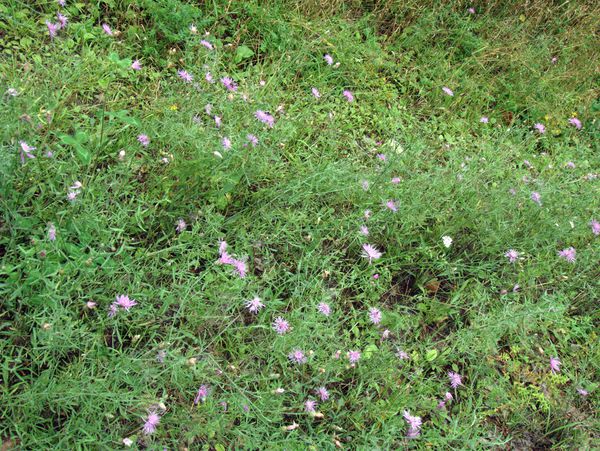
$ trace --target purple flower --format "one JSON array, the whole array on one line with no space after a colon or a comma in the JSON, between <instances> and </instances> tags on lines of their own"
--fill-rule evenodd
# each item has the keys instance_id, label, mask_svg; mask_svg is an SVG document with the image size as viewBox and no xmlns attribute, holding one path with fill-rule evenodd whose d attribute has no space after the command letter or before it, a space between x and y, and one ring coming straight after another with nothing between
<instances>
[{"instance_id":1,"label":"purple flower","mask_svg":"<svg viewBox=\"0 0 600 451\"><path fill-rule=\"evenodd\" d=\"M209 72L208 71L205 75L205 80L209 83L214 83L214 80L211 73Z\"/></svg>"},{"instance_id":2,"label":"purple flower","mask_svg":"<svg viewBox=\"0 0 600 451\"><path fill-rule=\"evenodd\" d=\"M67 199L70 201L74 201L75 200L79 193L78 191L69 191L67 195Z\"/></svg>"},{"instance_id":3,"label":"purple flower","mask_svg":"<svg viewBox=\"0 0 600 451\"><path fill-rule=\"evenodd\" d=\"M329 304L328 304L324 302L320 302L318 306L318 311L322 314L326 316L329 316L331 312L331 308L330 308Z\"/></svg>"},{"instance_id":4,"label":"purple flower","mask_svg":"<svg viewBox=\"0 0 600 451\"><path fill-rule=\"evenodd\" d=\"M193 80L193 76L185 70L179 70L177 73L179 77L187 83L191 83Z\"/></svg>"},{"instance_id":5,"label":"purple flower","mask_svg":"<svg viewBox=\"0 0 600 451\"><path fill-rule=\"evenodd\" d=\"M203 46L209 50L213 50L213 46L209 41L205 40L201 40L200 43Z\"/></svg>"},{"instance_id":6,"label":"purple flower","mask_svg":"<svg viewBox=\"0 0 600 451\"><path fill-rule=\"evenodd\" d=\"M114 301L109 307L109 309L108 316L112 318L113 317L117 314L118 310L118 307Z\"/></svg>"},{"instance_id":7,"label":"purple flower","mask_svg":"<svg viewBox=\"0 0 600 451\"><path fill-rule=\"evenodd\" d=\"M394 177L391 179L391 183L394 184L399 184L401 182L401 178L399 177Z\"/></svg>"},{"instance_id":8,"label":"purple flower","mask_svg":"<svg viewBox=\"0 0 600 451\"><path fill-rule=\"evenodd\" d=\"M385 162L387 159L386 155L381 153L376 155L378 159Z\"/></svg>"},{"instance_id":9,"label":"purple flower","mask_svg":"<svg viewBox=\"0 0 600 451\"><path fill-rule=\"evenodd\" d=\"M519 256L519 252L513 249L509 249L504 255L508 258L510 263L513 263L518 260Z\"/></svg>"},{"instance_id":10,"label":"purple flower","mask_svg":"<svg viewBox=\"0 0 600 451\"><path fill-rule=\"evenodd\" d=\"M266 112L261 110L257 110L255 113L255 117L261 122L267 124L269 128L273 128L274 124L274 117L270 114Z\"/></svg>"},{"instance_id":11,"label":"purple flower","mask_svg":"<svg viewBox=\"0 0 600 451\"><path fill-rule=\"evenodd\" d=\"M541 196L539 192L532 192L530 197L533 202L540 206L542 205L541 198Z\"/></svg>"},{"instance_id":12,"label":"purple flower","mask_svg":"<svg viewBox=\"0 0 600 451\"><path fill-rule=\"evenodd\" d=\"M463 385L462 382L462 377L457 373L451 371L449 372L448 373L448 379L449 377L451 387L455 389L460 386Z\"/></svg>"},{"instance_id":13,"label":"purple flower","mask_svg":"<svg viewBox=\"0 0 600 451\"><path fill-rule=\"evenodd\" d=\"M422 425L422 421L421 417L415 416L410 415L409 411L405 410L403 413L403 416L409 425L409 429L407 433L407 438L415 438L420 435L421 425Z\"/></svg>"},{"instance_id":14,"label":"purple flower","mask_svg":"<svg viewBox=\"0 0 600 451\"><path fill-rule=\"evenodd\" d=\"M116 298L115 305L127 311L128 311L134 306L138 304L135 300L131 299L126 295L117 295Z\"/></svg>"},{"instance_id":15,"label":"purple flower","mask_svg":"<svg viewBox=\"0 0 600 451\"><path fill-rule=\"evenodd\" d=\"M593 234L597 236L600 235L600 222L596 221L597 220L593 220L590 222L590 226Z\"/></svg>"},{"instance_id":16,"label":"purple flower","mask_svg":"<svg viewBox=\"0 0 600 451\"><path fill-rule=\"evenodd\" d=\"M176 223L176 232L179 233L183 232L186 228L187 226L186 222L181 218L179 218Z\"/></svg>"},{"instance_id":17,"label":"purple flower","mask_svg":"<svg viewBox=\"0 0 600 451\"><path fill-rule=\"evenodd\" d=\"M580 120L577 118L570 118L568 121L570 124L574 126L579 130L582 128L582 124Z\"/></svg>"},{"instance_id":18,"label":"purple flower","mask_svg":"<svg viewBox=\"0 0 600 451\"><path fill-rule=\"evenodd\" d=\"M217 128L220 128L222 124L222 118L220 116L216 116L215 114L214 118L215 124Z\"/></svg>"},{"instance_id":19,"label":"purple flower","mask_svg":"<svg viewBox=\"0 0 600 451\"><path fill-rule=\"evenodd\" d=\"M323 58L325 58L324 59L328 65L332 65L334 61L333 62L333 58L329 54L325 54Z\"/></svg>"},{"instance_id":20,"label":"purple flower","mask_svg":"<svg viewBox=\"0 0 600 451\"><path fill-rule=\"evenodd\" d=\"M473 7L469 7L467 11L471 14L475 14L475 9Z\"/></svg>"},{"instance_id":21,"label":"purple flower","mask_svg":"<svg viewBox=\"0 0 600 451\"><path fill-rule=\"evenodd\" d=\"M68 18L62 14L61 13L57 13L57 19L60 25L60 28L64 28L67 26L68 22Z\"/></svg>"},{"instance_id":22,"label":"purple flower","mask_svg":"<svg viewBox=\"0 0 600 451\"><path fill-rule=\"evenodd\" d=\"M57 1L59 5L59 6L64 7L66 4L66 0L59 0Z\"/></svg>"},{"instance_id":23,"label":"purple flower","mask_svg":"<svg viewBox=\"0 0 600 451\"><path fill-rule=\"evenodd\" d=\"M555 56L551 58L551 62L552 64L556 64L556 63L558 60L559 59Z\"/></svg>"},{"instance_id":24,"label":"purple flower","mask_svg":"<svg viewBox=\"0 0 600 451\"><path fill-rule=\"evenodd\" d=\"M36 147L29 146L25 141L19 141L19 143L21 147L20 154L20 158L23 165L25 162L25 157L32 159L36 157L30 152L36 149Z\"/></svg>"},{"instance_id":25,"label":"purple flower","mask_svg":"<svg viewBox=\"0 0 600 451\"><path fill-rule=\"evenodd\" d=\"M155 432L156 428L160 422L160 416L154 411L150 411L147 418L145 421L143 428L143 432L145 435L149 435Z\"/></svg>"},{"instance_id":26,"label":"purple flower","mask_svg":"<svg viewBox=\"0 0 600 451\"><path fill-rule=\"evenodd\" d=\"M252 147L256 147L258 145L259 141L257 137L255 135L251 134L247 134L246 138L248 139L249 144L253 145L252 146Z\"/></svg>"},{"instance_id":27,"label":"purple flower","mask_svg":"<svg viewBox=\"0 0 600 451\"><path fill-rule=\"evenodd\" d=\"M454 96L454 92L449 88L445 86L443 88L442 86L442 91L449 96Z\"/></svg>"},{"instance_id":28,"label":"purple flower","mask_svg":"<svg viewBox=\"0 0 600 451\"><path fill-rule=\"evenodd\" d=\"M286 333L290 330L290 326L288 321L287 321L281 317L277 317L274 321L272 325L272 327L277 334L282 335Z\"/></svg>"},{"instance_id":29,"label":"purple flower","mask_svg":"<svg viewBox=\"0 0 600 451\"><path fill-rule=\"evenodd\" d=\"M540 134L544 134L546 130L545 126L541 123L536 123L534 126L534 127Z\"/></svg>"},{"instance_id":30,"label":"purple flower","mask_svg":"<svg viewBox=\"0 0 600 451\"><path fill-rule=\"evenodd\" d=\"M571 169L574 169L576 166L574 162L570 161L566 163L566 166Z\"/></svg>"},{"instance_id":31,"label":"purple flower","mask_svg":"<svg viewBox=\"0 0 600 451\"><path fill-rule=\"evenodd\" d=\"M319 387L316 391L317 395L320 397L321 401L326 401L328 400L330 395L329 394L328 390L324 387Z\"/></svg>"},{"instance_id":32,"label":"purple flower","mask_svg":"<svg viewBox=\"0 0 600 451\"><path fill-rule=\"evenodd\" d=\"M582 388L577 388L576 390L580 395L585 397L589 395L589 392L586 390Z\"/></svg>"},{"instance_id":33,"label":"purple flower","mask_svg":"<svg viewBox=\"0 0 600 451\"><path fill-rule=\"evenodd\" d=\"M550 360L550 368L552 373L555 374L559 372L560 372L560 368L561 362L558 357L551 357Z\"/></svg>"},{"instance_id":34,"label":"purple flower","mask_svg":"<svg viewBox=\"0 0 600 451\"><path fill-rule=\"evenodd\" d=\"M374 259L378 259L382 256L382 252L381 252L375 247L369 244L364 244L363 247L363 254L362 252L363 257L368 258L369 260L369 264L371 264Z\"/></svg>"},{"instance_id":35,"label":"purple flower","mask_svg":"<svg viewBox=\"0 0 600 451\"><path fill-rule=\"evenodd\" d=\"M487 123L489 122L489 118L484 116L480 118L480 122L483 123Z\"/></svg>"},{"instance_id":36,"label":"purple flower","mask_svg":"<svg viewBox=\"0 0 600 451\"><path fill-rule=\"evenodd\" d=\"M313 96L317 99L318 99L322 96L321 95L318 89L314 87L311 90Z\"/></svg>"},{"instance_id":37,"label":"purple flower","mask_svg":"<svg viewBox=\"0 0 600 451\"><path fill-rule=\"evenodd\" d=\"M54 225L55 224L49 223L48 226L48 239L51 241L55 241L56 239L56 229Z\"/></svg>"},{"instance_id":38,"label":"purple flower","mask_svg":"<svg viewBox=\"0 0 600 451\"><path fill-rule=\"evenodd\" d=\"M232 146L231 141L228 137L224 137L222 140L222 144L223 148L227 150L231 149Z\"/></svg>"},{"instance_id":39,"label":"purple flower","mask_svg":"<svg viewBox=\"0 0 600 451\"><path fill-rule=\"evenodd\" d=\"M264 304L262 303L260 298L256 295L252 300L246 301L246 307L249 311L250 312L255 314L259 312L263 307L264 309Z\"/></svg>"},{"instance_id":40,"label":"purple flower","mask_svg":"<svg viewBox=\"0 0 600 451\"><path fill-rule=\"evenodd\" d=\"M354 101L354 97L353 93L349 90L344 90L343 93L344 97L346 98L348 102L352 102Z\"/></svg>"},{"instance_id":41,"label":"purple flower","mask_svg":"<svg viewBox=\"0 0 600 451\"><path fill-rule=\"evenodd\" d=\"M104 23L102 25L103 30L107 35L112 36L114 35L113 31L111 29L108 24Z\"/></svg>"},{"instance_id":42,"label":"purple flower","mask_svg":"<svg viewBox=\"0 0 600 451\"><path fill-rule=\"evenodd\" d=\"M304 404L305 408L305 411L309 413L314 413L316 408L317 402L313 400L307 400Z\"/></svg>"},{"instance_id":43,"label":"purple flower","mask_svg":"<svg viewBox=\"0 0 600 451\"><path fill-rule=\"evenodd\" d=\"M294 349L288 356L288 359L293 363L299 364L303 364L307 362L307 358L302 350L298 349Z\"/></svg>"},{"instance_id":44,"label":"purple flower","mask_svg":"<svg viewBox=\"0 0 600 451\"><path fill-rule=\"evenodd\" d=\"M142 69L140 60L135 59L137 60L134 60L131 66L132 69L138 71Z\"/></svg>"},{"instance_id":45,"label":"purple flower","mask_svg":"<svg viewBox=\"0 0 600 451\"><path fill-rule=\"evenodd\" d=\"M397 212L398 210L398 209L394 201L392 200L388 200L385 204L385 206L389 209L394 212Z\"/></svg>"},{"instance_id":46,"label":"purple flower","mask_svg":"<svg viewBox=\"0 0 600 451\"><path fill-rule=\"evenodd\" d=\"M369 317L370 321L374 324L378 324L381 322L382 316L382 312L378 309L374 307L369 310Z\"/></svg>"},{"instance_id":47,"label":"purple flower","mask_svg":"<svg viewBox=\"0 0 600 451\"><path fill-rule=\"evenodd\" d=\"M400 349L398 349L395 355L398 358L401 360L409 360L410 358L408 354L404 350Z\"/></svg>"},{"instance_id":48,"label":"purple flower","mask_svg":"<svg viewBox=\"0 0 600 451\"><path fill-rule=\"evenodd\" d=\"M221 80L222 84L230 91L237 91L237 85L233 80L232 78L228 77L225 77L221 78Z\"/></svg>"},{"instance_id":49,"label":"purple flower","mask_svg":"<svg viewBox=\"0 0 600 451\"><path fill-rule=\"evenodd\" d=\"M139 134L141 135L138 135L137 139L143 147L147 147L149 145L150 141L149 137L148 136L144 134Z\"/></svg>"},{"instance_id":50,"label":"purple flower","mask_svg":"<svg viewBox=\"0 0 600 451\"><path fill-rule=\"evenodd\" d=\"M369 230L367 226L363 225L360 228L360 233L365 236L368 236L369 234Z\"/></svg>"},{"instance_id":51,"label":"purple flower","mask_svg":"<svg viewBox=\"0 0 600 451\"><path fill-rule=\"evenodd\" d=\"M576 259L576 252L575 248L571 247L569 247L558 252L559 257L564 258L567 262L572 263L574 263Z\"/></svg>"},{"instance_id":52,"label":"purple flower","mask_svg":"<svg viewBox=\"0 0 600 451\"><path fill-rule=\"evenodd\" d=\"M46 20L45 23L48 29L49 35L52 40L56 37L57 33L60 28L60 24L51 23L50 21Z\"/></svg>"},{"instance_id":53,"label":"purple flower","mask_svg":"<svg viewBox=\"0 0 600 451\"><path fill-rule=\"evenodd\" d=\"M208 396L209 390L207 386L203 384L204 385L200 385L195 398L194 401L194 405L196 405L200 402L205 402L205 401Z\"/></svg>"},{"instance_id":54,"label":"purple flower","mask_svg":"<svg viewBox=\"0 0 600 451\"><path fill-rule=\"evenodd\" d=\"M350 350L348 353L348 357L349 361L351 364L355 364L360 360L361 356L361 352L359 351Z\"/></svg>"}]
</instances>

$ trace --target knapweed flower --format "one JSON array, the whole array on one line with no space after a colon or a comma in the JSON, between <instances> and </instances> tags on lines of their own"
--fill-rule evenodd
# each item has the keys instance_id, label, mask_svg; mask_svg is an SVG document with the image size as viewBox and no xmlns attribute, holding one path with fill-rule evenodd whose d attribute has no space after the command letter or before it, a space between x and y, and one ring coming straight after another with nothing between
<instances>
[{"instance_id":1,"label":"knapweed flower","mask_svg":"<svg viewBox=\"0 0 600 451\"><path fill-rule=\"evenodd\" d=\"M307 400L304 404L305 411L309 413L314 413L316 408L317 402L313 400Z\"/></svg>"},{"instance_id":2,"label":"knapweed flower","mask_svg":"<svg viewBox=\"0 0 600 451\"><path fill-rule=\"evenodd\" d=\"M453 239L449 236L442 236L442 240L443 244L446 248L448 248L452 245L453 241Z\"/></svg>"},{"instance_id":3,"label":"knapweed flower","mask_svg":"<svg viewBox=\"0 0 600 451\"><path fill-rule=\"evenodd\" d=\"M247 134L246 137L248 140L248 144L252 145L252 147L256 147L258 145L259 141L257 137L255 135L251 134Z\"/></svg>"},{"instance_id":4,"label":"knapweed flower","mask_svg":"<svg viewBox=\"0 0 600 451\"><path fill-rule=\"evenodd\" d=\"M483 123L487 123L489 122L489 118L484 116L480 118L479 122Z\"/></svg>"},{"instance_id":5,"label":"knapweed flower","mask_svg":"<svg viewBox=\"0 0 600 451\"><path fill-rule=\"evenodd\" d=\"M154 411L150 411L146 420L145 421L143 428L143 432L145 435L149 435L155 432L157 427L160 422L160 416Z\"/></svg>"},{"instance_id":6,"label":"knapweed flower","mask_svg":"<svg viewBox=\"0 0 600 451\"><path fill-rule=\"evenodd\" d=\"M222 118L219 116L214 115L215 126L218 128L220 128L222 124Z\"/></svg>"},{"instance_id":7,"label":"knapweed flower","mask_svg":"<svg viewBox=\"0 0 600 451\"><path fill-rule=\"evenodd\" d=\"M448 373L448 379L449 377L451 387L455 389L460 386L463 385L462 382L462 377L457 373L451 371L449 372Z\"/></svg>"},{"instance_id":8,"label":"knapweed flower","mask_svg":"<svg viewBox=\"0 0 600 451\"><path fill-rule=\"evenodd\" d=\"M103 31L109 36L113 36L114 34L109 25L105 23L103 23L102 26Z\"/></svg>"},{"instance_id":9,"label":"knapweed flower","mask_svg":"<svg viewBox=\"0 0 600 451\"><path fill-rule=\"evenodd\" d=\"M261 122L267 125L268 125L269 128L273 128L274 124L274 117L270 114L266 112L261 110L257 110L255 113L255 117Z\"/></svg>"},{"instance_id":10,"label":"knapweed flower","mask_svg":"<svg viewBox=\"0 0 600 451\"><path fill-rule=\"evenodd\" d=\"M303 364L307 362L307 358L302 350L298 349L294 349L288 356L288 358L292 363L299 364Z\"/></svg>"},{"instance_id":11,"label":"knapweed flower","mask_svg":"<svg viewBox=\"0 0 600 451\"><path fill-rule=\"evenodd\" d=\"M137 139L143 147L147 147L149 145L150 141L149 137L148 136L144 134L139 134L141 135L138 135Z\"/></svg>"},{"instance_id":12,"label":"knapweed flower","mask_svg":"<svg viewBox=\"0 0 600 451\"><path fill-rule=\"evenodd\" d=\"M409 360L410 358L410 356L405 351L401 349L397 349L396 356L398 359L403 360Z\"/></svg>"},{"instance_id":13,"label":"knapweed flower","mask_svg":"<svg viewBox=\"0 0 600 451\"><path fill-rule=\"evenodd\" d=\"M67 195L67 199L70 201L74 201L75 200L79 193L78 191L69 191Z\"/></svg>"},{"instance_id":14,"label":"knapweed flower","mask_svg":"<svg viewBox=\"0 0 600 451\"><path fill-rule=\"evenodd\" d=\"M5 94L12 97L15 97L19 95L19 93L17 89L10 87L10 89L9 87L5 93Z\"/></svg>"},{"instance_id":15,"label":"knapweed flower","mask_svg":"<svg viewBox=\"0 0 600 451\"><path fill-rule=\"evenodd\" d=\"M196 396L194 400L194 405L196 405L200 402L205 402L206 398L208 397L209 389L207 385L201 384L197 392Z\"/></svg>"},{"instance_id":16,"label":"knapweed flower","mask_svg":"<svg viewBox=\"0 0 600 451\"><path fill-rule=\"evenodd\" d=\"M469 7L467 11L471 14L475 14L475 9L473 7Z\"/></svg>"},{"instance_id":17,"label":"knapweed flower","mask_svg":"<svg viewBox=\"0 0 600 451\"><path fill-rule=\"evenodd\" d=\"M237 91L237 85L232 78L228 77L224 77L222 78L221 79L221 83L228 89L226 90L233 91L231 92Z\"/></svg>"},{"instance_id":18,"label":"knapweed flower","mask_svg":"<svg viewBox=\"0 0 600 451\"><path fill-rule=\"evenodd\" d=\"M159 363L164 363L165 357L166 359L167 354L165 350L160 350L157 352L156 359Z\"/></svg>"},{"instance_id":19,"label":"knapweed flower","mask_svg":"<svg viewBox=\"0 0 600 451\"><path fill-rule=\"evenodd\" d=\"M95 309L97 305L97 303L93 301L87 301L86 303L86 307L91 310Z\"/></svg>"},{"instance_id":20,"label":"knapweed flower","mask_svg":"<svg viewBox=\"0 0 600 451\"><path fill-rule=\"evenodd\" d=\"M290 326L288 321L287 321L281 317L277 317L274 321L272 325L273 330L277 333L277 334L282 335L286 333L290 330Z\"/></svg>"},{"instance_id":21,"label":"knapweed flower","mask_svg":"<svg viewBox=\"0 0 600 451\"><path fill-rule=\"evenodd\" d=\"M66 0L57 0L58 5L62 7L64 7L66 4Z\"/></svg>"},{"instance_id":22,"label":"knapweed flower","mask_svg":"<svg viewBox=\"0 0 600 451\"><path fill-rule=\"evenodd\" d=\"M20 154L20 158L23 165L25 162L25 157L32 159L36 157L30 152L36 149L36 147L29 146L25 141L19 141L20 147L21 147Z\"/></svg>"},{"instance_id":23,"label":"knapweed flower","mask_svg":"<svg viewBox=\"0 0 600 451\"><path fill-rule=\"evenodd\" d=\"M343 91L343 95L347 100L348 102L352 102L354 101L354 97L353 93L349 90L345 90Z\"/></svg>"},{"instance_id":24,"label":"knapweed flower","mask_svg":"<svg viewBox=\"0 0 600 451\"><path fill-rule=\"evenodd\" d=\"M364 211L364 215L365 219L369 219L370 218L372 213L370 209L369 211L368 209Z\"/></svg>"},{"instance_id":25,"label":"knapweed flower","mask_svg":"<svg viewBox=\"0 0 600 451\"><path fill-rule=\"evenodd\" d=\"M124 438L123 440L122 438L122 443L127 447L131 447L132 443L133 445L133 440L132 440L129 438Z\"/></svg>"},{"instance_id":26,"label":"knapweed flower","mask_svg":"<svg viewBox=\"0 0 600 451\"><path fill-rule=\"evenodd\" d=\"M263 307L264 309L264 304L262 303L260 298L256 295L254 298L248 301L246 301L246 307L249 311L250 312L255 314L259 312Z\"/></svg>"},{"instance_id":27,"label":"knapweed flower","mask_svg":"<svg viewBox=\"0 0 600 451\"><path fill-rule=\"evenodd\" d=\"M200 41L200 44L209 50L213 50L214 47L213 46L209 41L203 39L203 40Z\"/></svg>"},{"instance_id":28,"label":"knapweed flower","mask_svg":"<svg viewBox=\"0 0 600 451\"><path fill-rule=\"evenodd\" d=\"M532 192L530 198L533 202L540 206L542 205L541 198L541 196L539 192Z\"/></svg>"},{"instance_id":29,"label":"knapweed flower","mask_svg":"<svg viewBox=\"0 0 600 451\"><path fill-rule=\"evenodd\" d=\"M324 387L320 387L316 390L316 394L320 397L321 401L326 401L328 400L330 395L329 394L328 390Z\"/></svg>"},{"instance_id":30,"label":"knapweed flower","mask_svg":"<svg viewBox=\"0 0 600 451\"><path fill-rule=\"evenodd\" d=\"M404 410L403 415L409 426L409 429L407 433L407 438L415 438L420 435L421 425L422 425L422 421L421 417L415 416L410 415L410 411Z\"/></svg>"},{"instance_id":31,"label":"knapweed flower","mask_svg":"<svg viewBox=\"0 0 600 451\"><path fill-rule=\"evenodd\" d=\"M399 184L401 182L401 178L399 177L394 177L391 179L391 183L394 184Z\"/></svg>"},{"instance_id":32,"label":"knapweed flower","mask_svg":"<svg viewBox=\"0 0 600 451\"><path fill-rule=\"evenodd\" d=\"M68 18L62 14L61 13L57 13L57 19L60 25L60 28L64 28L67 26L68 22Z\"/></svg>"},{"instance_id":33,"label":"knapweed flower","mask_svg":"<svg viewBox=\"0 0 600 451\"><path fill-rule=\"evenodd\" d=\"M572 263L574 263L576 259L576 252L575 248L571 247L569 247L558 252L559 257L564 258L567 262Z\"/></svg>"},{"instance_id":34,"label":"knapweed flower","mask_svg":"<svg viewBox=\"0 0 600 451\"><path fill-rule=\"evenodd\" d=\"M325 54L323 58L325 58L324 59L328 65L333 65L333 59L330 54Z\"/></svg>"},{"instance_id":35,"label":"knapweed flower","mask_svg":"<svg viewBox=\"0 0 600 451\"><path fill-rule=\"evenodd\" d=\"M582 128L582 124L580 120L578 118L574 118L574 117L568 120L569 123L577 128L578 130Z\"/></svg>"},{"instance_id":36,"label":"knapweed flower","mask_svg":"<svg viewBox=\"0 0 600 451\"><path fill-rule=\"evenodd\" d=\"M438 409L442 409L446 404L449 401L453 399L453 397L451 393L450 392L446 392L444 399L439 402L437 406Z\"/></svg>"},{"instance_id":37,"label":"knapweed flower","mask_svg":"<svg viewBox=\"0 0 600 451\"><path fill-rule=\"evenodd\" d=\"M571 168L569 169L574 169L576 166L574 162L570 161L566 163L566 167Z\"/></svg>"},{"instance_id":38,"label":"knapweed flower","mask_svg":"<svg viewBox=\"0 0 600 451\"><path fill-rule=\"evenodd\" d=\"M360 228L360 233L365 236L368 236L369 234L369 230L367 226L363 225Z\"/></svg>"},{"instance_id":39,"label":"knapweed flower","mask_svg":"<svg viewBox=\"0 0 600 451\"><path fill-rule=\"evenodd\" d=\"M322 314L326 316L328 316L331 314L331 310L330 305L324 302L320 302L318 306L318 311Z\"/></svg>"},{"instance_id":40,"label":"knapweed flower","mask_svg":"<svg viewBox=\"0 0 600 451\"><path fill-rule=\"evenodd\" d=\"M373 260L378 259L382 256L382 252L380 252L377 248L372 245L368 244L363 244L363 251L362 253L363 257L368 258L369 260L369 264L371 264Z\"/></svg>"},{"instance_id":41,"label":"knapweed flower","mask_svg":"<svg viewBox=\"0 0 600 451\"><path fill-rule=\"evenodd\" d=\"M387 208L393 212L397 212L398 210L398 209L394 201L392 200L388 200L387 202L386 200L385 207Z\"/></svg>"},{"instance_id":42,"label":"knapweed flower","mask_svg":"<svg viewBox=\"0 0 600 451\"><path fill-rule=\"evenodd\" d=\"M382 316L382 312L378 309L374 307L369 309L369 320L374 324L378 324L381 322Z\"/></svg>"},{"instance_id":43,"label":"knapweed flower","mask_svg":"<svg viewBox=\"0 0 600 451\"><path fill-rule=\"evenodd\" d=\"M318 99L322 96L321 95L318 89L314 87L311 90L313 96L317 99Z\"/></svg>"},{"instance_id":44,"label":"knapweed flower","mask_svg":"<svg viewBox=\"0 0 600 451\"><path fill-rule=\"evenodd\" d=\"M214 83L214 79L211 73L209 72L208 71L205 75L205 80L209 83Z\"/></svg>"},{"instance_id":45,"label":"knapweed flower","mask_svg":"<svg viewBox=\"0 0 600 451\"><path fill-rule=\"evenodd\" d=\"M449 96L454 96L454 92L449 88L445 86L443 88L442 86L442 91Z\"/></svg>"},{"instance_id":46,"label":"knapweed flower","mask_svg":"<svg viewBox=\"0 0 600 451\"><path fill-rule=\"evenodd\" d=\"M596 221L597 220L593 220L590 222L590 226L593 234L597 236L600 235L600 222Z\"/></svg>"},{"instance_id":47,"label":"knapweed flower","mask_svg":"<svg viewBox=\"0 0 600 451\"><path fill-rule=\"evenodd\" d=\"M193 75L192 75L185 70L179 70L177 73L180 78L185 82L187 83L191 83L193 80Z\"/></svg>"},{"instance_id":48,"label":"knapweed flower","mask_svg":"<svg viewBox=\"0 0 600 451\"><path fill-rule=\"evenodd\" d=\"M129 296L125 295L117 295L116 298L115 305L127 311L128 311L134 306L138 303L134 300L129 298Z\"/></svg>"},{"instance_id":49,"label":"knapweed flower","mask_svg":"<svg viewBox=\"0 0 600 451\"><path fill-rule=\"evenodd\" d=\"M586 390L582 388L576 388L577 392L582 396L585 397L589 395L589 392Z\"/></svg>"},{"instance_id":50,"label":"knapweed flower","mask_svg":"<svg viewBox=\"0 0 600 451\"><path fill-rule=\"evenodd\" d=\"M380 153L375 156L380 160L385 162L386 160L387 162L387 158L385 154Z\"/></svg>"},{"instance_id":51,"label":"knapweed flower","mask_svg":"<svg viewBox=\"0 0 600 451\"><path fill-rule=\"evenodd\" d=\"M56 24L46 20L45 23L48 29L48 32L51 39L53 39L56 37L57 33L60 28L60 24Z\"/></svg>"},{"instance_id":52,"label":"knapweed flower","mask_svg":"<svg viewBox=\"0 0 600 451\"><path fill-rule=\"evenodd\" d=\"M232 145L231 141L228 137L224 137L222 140L222 145L225 150L227 150L231 149Z\"/></svg>"},{"instance_id":53,"label":"knapweed flower","mask_svg":"<svg viewBox=\"0 0 600 451\"><path fill-rule=\"evenodd\" d=\"M348 359L351 364L355 364L360 360L361 356L361 352L359 351L350 350L348 353Z\"/></svg>"},{"instance_id":54,"label":"knapweed flower","mask_svg":"<svg viewBox=\"0 0 600 451\"><path fill-rule=\"evenodd\" d=\"M48 230L47 235L48 233L48 239L51 241L55 241L56 239L56 229L54 225L55 224L49 223L48 226Z\"/></svg>"},{"instance_id":55,"label":"knapweed flower","mask_svg":"<svg viewBox=\"0 0 600 451\"><path fill-rule=\"evenodd\" d=\"M560 368L561 362L558 357L551 357L550 360L550 368L552 373L555 374L559 372L560 372Z\"/></svg>"},{"instance_id":56,"label":"knapweed flower","mask_svg":"<svg viewBox=\"0 0 600 451\"><path fill-rule=\"evenodd\" d=\"M176 223L176 232L179 233L183 232L186 228L187 226L186 222L181 218L179 218Z\"/></svg>"},{"instance_id":57,"label":"knapweed flower","mask_svg":"<svg viewBox=\"0 0 600 451\"><path fill-rule=\"evenodd\" d=\"M138 71L142 69L140 61L136 59L136 61L135 59L131 65L131 68L134 70Z\"/></svg>"},{"instance_id":58,"label":"knapweed flower","mask_svg":"<svg viewBox=\"0 0 600 451\"><path fill-rule=\"evenodd\" d=\"M519 256L519 252L513 249L510 249L504 254L506 258L508 258L510 263L513 263L518 260Z\"/></svg>"},{"instance_id":59,"label":"knapweed flower","mask_svg":"<svg viewBox=\"0 0 600 451\"><path fill-rule=\"evenodd\" d=\"M545 126L541 123L536 123L534 126L534 127L540 134L544 134L546 130Z\"/></svg>"}]
</instances>

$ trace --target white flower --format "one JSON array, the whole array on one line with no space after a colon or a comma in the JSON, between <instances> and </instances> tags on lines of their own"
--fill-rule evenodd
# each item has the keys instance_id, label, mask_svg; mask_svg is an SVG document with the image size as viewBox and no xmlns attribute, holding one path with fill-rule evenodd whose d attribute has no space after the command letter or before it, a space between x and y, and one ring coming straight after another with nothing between
<instances>
[{"instance_id":1,"label":"white flower","mask_svg":"<svg viewBox=\"0 0 600 451\"><path fill-rule=\"evenodd\" d=\"M443 236L442 239L443 243L446 248L448 248L452 245L453 239L449 236Z\"/></svg>"},{"instance_id":2,"label":"white flower","mask_svg":"<svg viewBox=\"0 0 600 451\"><path fill-rule=\"evenodd\" d=\"M124 438L122 441L125 446L130 447L133 443L133 441L129 438Z\"/></svg>"}]
</instances>

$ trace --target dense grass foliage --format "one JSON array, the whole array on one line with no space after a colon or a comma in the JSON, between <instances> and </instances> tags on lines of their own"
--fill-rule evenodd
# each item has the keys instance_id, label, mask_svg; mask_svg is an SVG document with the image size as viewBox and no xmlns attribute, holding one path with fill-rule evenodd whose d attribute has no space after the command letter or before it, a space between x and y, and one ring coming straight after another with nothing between
<instances>
[{"instance_id":1,"label":"dense grass foliage","mask_svg":"<svg viewBox=\"0 0 600 451\"><path fill-rule=\"evenodd\" d=\"M303 2L186 2L179 0L28 2L9 0L0 4L0 115L0 259L0 432L4 449L264 449L466 449L592 449L598 442L598 275L600 232L597 65L597 8L586 2L488 2L483 6L454 2Z\"/></svg>"}]
</instances>

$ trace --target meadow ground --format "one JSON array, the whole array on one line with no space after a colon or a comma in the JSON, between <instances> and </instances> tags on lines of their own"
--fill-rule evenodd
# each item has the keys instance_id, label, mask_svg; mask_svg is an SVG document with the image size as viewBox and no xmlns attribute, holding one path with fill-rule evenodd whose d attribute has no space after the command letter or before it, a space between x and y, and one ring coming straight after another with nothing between
<instances>
[{"instance_id":1,"label":"meadow ground","mask_svg":"<svg viewBox=\"0 0 600 451\"><path fill-rule=\"evenodd\" d=\"M600 446L598 417L600 173L597 76L599 11L594 2L503 1L301 2L144 0L56 1L6 0L0 3L0 362L0 435L3 449L451 449L591 449Z\"/></svg>"}]
</instances>

